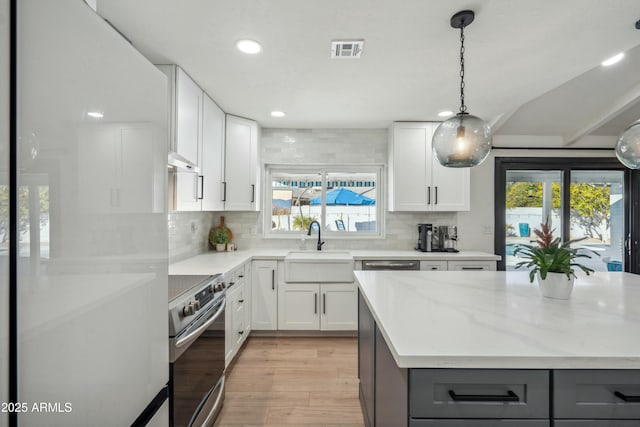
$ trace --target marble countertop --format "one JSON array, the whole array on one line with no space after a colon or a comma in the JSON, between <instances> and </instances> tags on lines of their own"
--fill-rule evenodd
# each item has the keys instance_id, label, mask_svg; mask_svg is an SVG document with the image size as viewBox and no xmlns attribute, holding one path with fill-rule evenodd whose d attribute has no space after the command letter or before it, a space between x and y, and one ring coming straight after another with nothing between
<instances>
[{"instance_id":1,"label":"marble countertop","mask_svg":"<svg viewBox=\"0 0 640 427\"><path fill-rule=\"evenodd\" d=\"M199 275L223 273L229 272L249 260L274 259L282 260L287 254L296 249L254 249L219 253L213 251L195 256L169 265L169 274L186 274ZM408 250L339 250L349 252L355 260L444 260L495 261L500 260L500 256L489 253L477 251L462 251L458 253L428 253ZM308 251L312 253L316 251Z\"/></svg>"},{"instance_id":2,"label":"marble countertop","mask_svg":"<svg viewBox=\"0 0 640 427\"><path fill-rule=\"evenodd\" d=\"M535 284L529 283L527 272L507 272L479 271L473 272L435 271L370 272L356 271L355 276L359 287L398 366L403 368L476 368L567 369L640 369L640 276L627 273L599 272L591 276L579 275L570 300L555 300L541 297Z\"/></svg>"}]
</instances>

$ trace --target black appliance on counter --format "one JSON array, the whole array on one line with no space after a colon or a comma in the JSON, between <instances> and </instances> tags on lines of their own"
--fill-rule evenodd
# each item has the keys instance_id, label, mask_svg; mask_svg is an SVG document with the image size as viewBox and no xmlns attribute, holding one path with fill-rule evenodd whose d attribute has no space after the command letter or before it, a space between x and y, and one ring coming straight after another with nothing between
<instances>
[{"instance_id":1,"label":"black appliance on counter","mask_svg":"<svg viewBox=\"0 0 640 427\"><path fill-rule=\"evenodd\" d=\"M418 242L416 250L424 252L459 252L455 247L457 243L457 226L435 226L432 224L418 224Z\"/></svg>"}]
</instances>

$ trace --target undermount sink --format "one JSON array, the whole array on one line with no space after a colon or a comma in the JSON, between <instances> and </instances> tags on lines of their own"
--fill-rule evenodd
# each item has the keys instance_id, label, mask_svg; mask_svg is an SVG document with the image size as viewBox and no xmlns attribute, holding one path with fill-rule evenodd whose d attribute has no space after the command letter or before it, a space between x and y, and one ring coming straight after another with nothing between
<instances>
[{"instance_id":1,"label":"undermount sink","mask_svg":"<svg viewBox=\"0 0 640 427\"><path fill-rule=\"evenodd\" d=\"M285 282L295 282L302 283L309 282L318 283L353 282L353 278L354 262L353 257L349 252L343 251L291 251L285 257L284 262L285 266L284 275Z\"/></svg>"}]
</instances>

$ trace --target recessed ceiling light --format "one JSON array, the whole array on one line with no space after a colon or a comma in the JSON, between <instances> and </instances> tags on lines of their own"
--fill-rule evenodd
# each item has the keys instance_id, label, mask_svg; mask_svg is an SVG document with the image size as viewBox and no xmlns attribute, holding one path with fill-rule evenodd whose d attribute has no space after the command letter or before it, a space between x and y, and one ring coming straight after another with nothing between
<instances>
[{"instance_id":1,"label":"recessed ceiling light","mask_svg":"<svg viewBox=\"0 0 640 427\"><path fill-rule=\"evenodd\" d=\"M615 64L622 60L624 56L624 54L622 51L614 56L606 60L601 63L602 66L610 66Z\"/></svg>"},{"instance_id":2,"label":"recessed ceiling light","mask_svg":"<svg viewBox=\"0 0 640 427\"><path fill-rule=\"evenodd\" d=\"M271 116L281 118L279 117L284 117L286 114L284 112L280 111L272 111L271 114Z\"/></svg>"},{"instance_id":3,"label":"recessed ceiling light","mask_svg":"<svg viewBox=\"0 0 640 427\"><path fill-rule=\"evenodd\" d=\"M103 113L96 111L91 111L87 113L87 115L93 118L103 118Z\"/></svg>"},{"instance_id":4,"label":"recessed ceiling light","mask_svg":"<svg viewBox=\"0 0 640 427\"><path fill-rule=\"evenodd\" d=\"M248 54L255 54L259 53L262 49L261 45L257 42L252 40L239 40L236 44L237 48L242 52Z\"/></svg>"},{"instance_id":5,"label":"recessed ceiling light","mask_svg":"<svg viewBox=\"0 0 640 427\"><path fill-rule=\"evenodd\" d=\"M441 117L445 117L453 115L453 112L448 110L446 110L438 113L438 116Z\"/></svg>"}]
</instances>

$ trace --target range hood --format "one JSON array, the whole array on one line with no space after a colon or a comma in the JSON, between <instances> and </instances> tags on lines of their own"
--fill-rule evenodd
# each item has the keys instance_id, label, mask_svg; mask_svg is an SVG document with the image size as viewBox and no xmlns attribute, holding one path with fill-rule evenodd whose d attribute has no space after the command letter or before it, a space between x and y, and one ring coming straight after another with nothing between
<instances>
[{"instance_id":1,"label":"range hood","mask_svg":"<svg viewBox=\"0 0 640 427\"><path fill-rule=\"evenodd\" d=\"M200 169L198 165L188 160L176 152L170 152L168 155L168 164L169 168L177 172L184 172L199 173Z\"/></svg>"}]
</instances>

